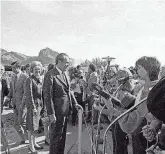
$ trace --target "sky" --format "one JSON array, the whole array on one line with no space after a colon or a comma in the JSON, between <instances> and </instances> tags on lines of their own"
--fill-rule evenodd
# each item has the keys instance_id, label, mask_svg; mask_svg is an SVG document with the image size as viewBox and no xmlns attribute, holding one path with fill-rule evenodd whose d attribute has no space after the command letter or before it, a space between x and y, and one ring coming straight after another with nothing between
<instances>
[{"instance_id":1,"label":"sky","mask_svg":"<svg viewBox=\"0 0 165 154\"><path fill-rule=\"evenodd\" d=\"M76 59L77 64L83 60L99 57L111 56L116 58L113 62L125 67L133 66L138 58L142 56L155 56L163 64L165 64L165 1L161 0L137 0L123 0L101 1L29 1L1 1L1 48L31 56L37 56L41 49L48 47L58 52L65 52L72 58Z\"/></svg>"}]
</instances>

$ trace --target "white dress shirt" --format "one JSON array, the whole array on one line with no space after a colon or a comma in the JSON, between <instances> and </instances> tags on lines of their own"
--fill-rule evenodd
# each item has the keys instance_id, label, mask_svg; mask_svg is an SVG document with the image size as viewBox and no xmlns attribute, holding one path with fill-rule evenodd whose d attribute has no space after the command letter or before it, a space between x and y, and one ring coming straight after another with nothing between
<instances>
[{"instance_id":1,"label":"white dress shirt","mask_svg":"<svg viewBox=\"0 0 165 154\"><path fill-rule=\"evenodd\" d=\"M62 73L61 69L59 69L56 65L56 68L61 75Z\"/></svg>"},{"instance_id":2,"label":"white dress shirt","mask_svg":"<svg viewBox=\"0 0 165 154\"><path fill-rule=\"evenodd\" d=\"M20 71L17 75L16 73L17 79L18 80L22 72Z\"/></svg>"}]
</instances>

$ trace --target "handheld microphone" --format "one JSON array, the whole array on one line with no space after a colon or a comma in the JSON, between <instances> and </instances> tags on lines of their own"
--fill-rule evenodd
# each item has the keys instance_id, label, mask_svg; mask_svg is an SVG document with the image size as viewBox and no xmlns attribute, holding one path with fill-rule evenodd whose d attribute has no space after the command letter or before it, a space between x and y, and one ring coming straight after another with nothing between
<instances>
[{"instance_id":1,"label":"handheld microphone","mask_svg":"<svg viewBox=\"0 0 165 154\"><path fill-rule=\"evenodd\" d=\"M105 98L105 99L109 99L111 98L112 105L113 104L119 107L121 107L127 109L128 109L134 105L136 97L133 95L126 92L124 95L123 99L121 101L115 97L103 90L103 89L99 84L95 83L92 84L93 89L97 91L99 95Z\"/></svg>"},{"instance_id":2,"label":"handheld microphone","mask_svg":"<svg viewBox=\"0 0 165 154\"><path fill-rule=\"evenodd\" d=\"M126 77L118 79L118 82L123 84L124 83L128 81L128 80L134 78L131 76L127 76L129 77Z\"/></svg>"},{"instance_id":3,"label":"handheld microphone","mask_svg":"<svg viewBox=\"0 0 165 154\"><path fill-rule=\"evenodd\" d=\"M116 98L105 91L102 89L104 88L100 87L102 86L96 83L93 83L92 86L92 88L98 92L98 94L106 99L110 99L111 97L111 101L113 104L123 108L125 108L125 107L121 102L121 101Z\"/></svg>"}]
</instances>

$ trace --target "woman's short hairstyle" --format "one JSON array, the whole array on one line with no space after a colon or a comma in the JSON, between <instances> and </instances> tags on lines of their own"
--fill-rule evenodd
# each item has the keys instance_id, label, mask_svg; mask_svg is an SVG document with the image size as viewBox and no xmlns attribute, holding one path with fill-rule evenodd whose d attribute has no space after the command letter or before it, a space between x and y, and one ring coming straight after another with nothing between
<instances>
[{"instance_id":1,"label":"woman's short hairstyle","mask_svg":"<svg viewBox=\"0 0 165 154\"><path fill-rule=\"evenodd\" d=\"M136 67L140 65L148 72L148 75L151 81L157 80L158 78L159 73L160 69L160 65L161 65L159 61L154 57L142 56L144 57L139 58L136 62Z\"/></svg>"},{"instance_id":2,"label":"woman's short hairstyle","mask_svg":"<svg viewBox=\"0 0 165 154\"><path fill-rule=\"evenodd\" d=\"M43 66L42 66L41 62L37 61L33 61L32 63L31 61L30 67L30 71L32 74L34 67L38 66L42 68L40 69L43 70Z\"/></svg>"},{"instance_id":3,"label":"woman's short hairstyle","mask_svg":"<svg viewBox=\"0 0 165 154\"><path fill-rule=\"evenodd\" d=\"M95 65L91 63L90 65L89 63L89 67L94 73L96 70L96 66Z\"/></svg>"}]
</instances>

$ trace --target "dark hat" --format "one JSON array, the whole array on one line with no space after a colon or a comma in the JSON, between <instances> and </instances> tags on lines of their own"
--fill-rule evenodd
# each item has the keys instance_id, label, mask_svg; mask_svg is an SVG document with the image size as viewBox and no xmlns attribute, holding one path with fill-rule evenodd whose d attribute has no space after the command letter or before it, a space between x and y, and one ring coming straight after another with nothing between
<instances>
[{"instance_id":1,"label":"dark hat","mask_svg":"<svg viewBox=\"0 0 165 154\"><path fill-rule=\"evenodd\" d=\"M16 67L21 68L21 65L19 61L15 61L11 63L11 66L15 65Z\"/></svg>"}]
</instances>

